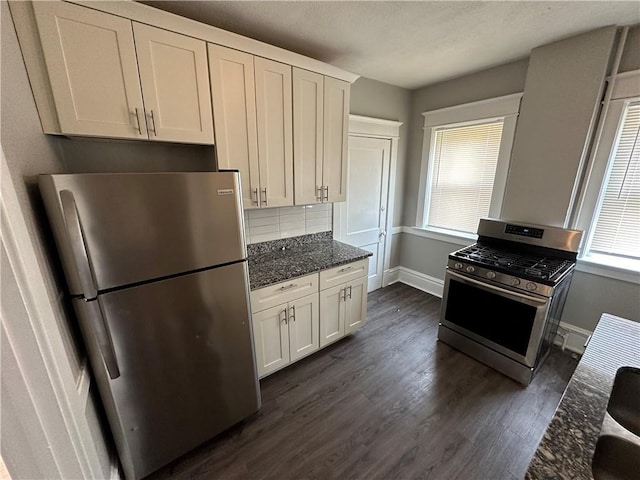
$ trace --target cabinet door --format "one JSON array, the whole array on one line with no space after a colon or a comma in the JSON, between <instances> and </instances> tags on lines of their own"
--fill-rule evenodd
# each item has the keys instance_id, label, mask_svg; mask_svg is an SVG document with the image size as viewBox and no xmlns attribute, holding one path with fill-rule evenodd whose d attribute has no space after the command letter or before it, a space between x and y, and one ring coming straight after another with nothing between
<instances>
[{"instance_id":1,"label":"cabinet door","mask_svg":"<svg viewBox=\"0 0 640 480\"><path fill-rule=\"evenodd\" d=\"M254 58L255 70L256 98L260 190L262 205L271 207L293 205L293 159L291 66L261 58Z\"/></svg>"},{"instance_id":2,"label":"cabinet door","mask_svg":"<svg viewBox=\"0 0 640 480\"><path fill-rule=\"evenodd\" d=\"M194 143L213 144L213 126L210 95L206 45L203 41L161 29L133 22L133 26L140 78L142 86L149 137L154 140Z\"/></svg>"},{"instance_id":3,"label":"cabinet door","mask_svg":"<svg viewBox=\"0 0 640 480\"><path fill-rule=\"evenodd\" d=\"M288 364L290 360L289 349L289 338L288 327L286 318L287 312L287 305L283 304L252 315L257 368L259 377L265 376L279 369Z\"/></svg>"},{"instance_id":4,"label":"cabinet door","mask_svg":"<svg viewBox=\"0 0 640 480\"><path fill-rule=\"evenodd\" d=\"M346 201L348 138L348 118L350 106L350 83L325 76L324 83L324 132L323 165L323 185L328 188L328 202L334 202Z\"/></svg>"},{"instance_id":5,"label":"cabinet door","mask_svg":"<svg viewBox=\"0 0 640 480\"><path fill-rule=\"evenodd\" d=\"M294 141L294 165L295 205L302 205L320 203L322 199L320 191L322 184L323 141L324 78L322 75L293 67L293 119Z\"/></svg>"},{"instance_id":6,"label":"cabinet door","mask_svg":"<svg viewBox=\"0 0 640 480\"><path fill-rule=\"evenodd\" d=\"M344 325L345 310L344 291L345 286L344 284L321 291L319 295L320 299L320 313L321 317L320 326L320 346L321 348L343 337L345 332Z\"/></svg>"},{"instance_id":7,"label":"cabinet door","mask_svg":"<svg viewBox=\"0 0 640 480\"><path fill-rule=\"evenodd\" d=\"M290 358L292 362L297 360L318 350L320 346L319 339L319 297L317 293L302 298L289 303L289 328Z\"/></svg>"},{"instance_id":8,"label":"cabinet door","mask_svg":"<svg viewBox=\"0 0 640 480\"><path fill-rule=\"evenodd\" d=\"M239 51L215 45L208 44L209 55L218 169L232 169L240 171L244 208L258 207L259 175L256 117L254 71L253 56Z\"/></svg>"},{"instance_id":9,"label":"cabinet door","mask_svg":"<svg viewBox=\"0 0 640 480\"><path fill-rule=\"evenodd\" d=\"M33 2L33 6L62 134L126 138L147 138L131 21L122 18L64 2Z\"/></svg>"},{"instance_id":10,"label":"cabinet door","mask_svg":"<svg viewBox=\"0 0 640 480\"><path fill-rule=\"evenodd\" d=\"M347 284L347 295L345 311L345 335L350 333L358 329L364 324L366 319L367 293L368 277L364 276Z\"/></svg>"}]
</instances>

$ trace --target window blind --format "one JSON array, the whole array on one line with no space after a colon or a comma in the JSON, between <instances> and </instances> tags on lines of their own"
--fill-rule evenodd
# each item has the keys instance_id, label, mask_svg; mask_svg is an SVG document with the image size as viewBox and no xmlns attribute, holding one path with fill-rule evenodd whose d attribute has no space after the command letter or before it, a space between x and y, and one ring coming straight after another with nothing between
<instances>
[{"instance_id":1,"label":"window blind","mask_svg":"<svg viewBox=\"0 0 640 480\"><path fill-rule=\"evenodd\" d=\"M442 127L435 130L434 147L427 222L429 226L465 232L476 233L480 218L488 216L502 135L503 120L493 121L459 127Z\"/></svg>"},{"instance_id":2,"label":"window blind","mask_svg":"<svg viewBox=\"0 0 640 480\"><path fill-rule=\"evenodd\" d=\"M636 258L640 258L640 103L629 104L626 109L608 174L591 244L590 251Z\"/></svg>"}]
</instances>

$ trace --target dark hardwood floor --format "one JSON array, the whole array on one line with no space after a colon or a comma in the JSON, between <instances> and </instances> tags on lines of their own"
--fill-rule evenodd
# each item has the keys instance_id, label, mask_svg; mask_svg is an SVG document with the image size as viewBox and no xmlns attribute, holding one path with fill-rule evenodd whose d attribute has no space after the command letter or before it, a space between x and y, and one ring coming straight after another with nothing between
<instances>
[{"instance_id":1,"label":"dark hardwood floor","mask_svg":"<svg viewBox=\"0 0 640 480\"><path fill-rule=\"evenodd\" d=\"M529 462L576 365L569 353L554 350L530 386L526 388L436 340L440 300L405 285L396 284L369 295L367 324L357 333L261 381L263 406L257 414L156 473L149 478L237 479L518 479L523 478Z\"/></svg>"}]
</instances>

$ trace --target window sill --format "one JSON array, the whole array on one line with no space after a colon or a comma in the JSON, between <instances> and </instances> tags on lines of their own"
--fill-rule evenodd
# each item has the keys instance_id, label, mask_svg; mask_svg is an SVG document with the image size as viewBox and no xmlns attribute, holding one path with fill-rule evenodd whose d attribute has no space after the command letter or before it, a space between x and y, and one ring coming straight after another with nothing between
<instances>
[{"instance_id":1,"label":"window sill","mask_svg":"<svg viewBox=\"0 0 640 480\"><path fill-rule=\"evenodd\" d=\"M423 237L463 246L467 246L477 241L477 235L468 233L458 232L442 229L438 229L431 227L422 227L414 226L406 229L405 233L412 234Z\"/></svg>"},{"instance_id":2,"label":"window sill","mask_svg":"<svg viewBox=\"0 0 640 480\"><path fill-rule=\"evenodd\" d=\"M640 260L621 259L613 256L598 254L590 254L578 259L576 266L576 271L583 272L633 283L640 284Z\"/></svg>"}]
</instances>

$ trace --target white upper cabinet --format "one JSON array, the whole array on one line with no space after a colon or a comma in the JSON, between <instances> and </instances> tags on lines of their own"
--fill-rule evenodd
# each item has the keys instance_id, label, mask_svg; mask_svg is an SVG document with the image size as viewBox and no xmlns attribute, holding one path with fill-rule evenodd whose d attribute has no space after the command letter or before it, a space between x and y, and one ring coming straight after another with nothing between
<instances>
[{"instance_id":1,"label":"white upper cabinet","mask_svg":"<svg viewBox=\"0 0 640 480\"><path fill-rule=\"evenodd\" d=\"M294 155L295 201L296 205L314 204L322 202L323 127L324 89L324 79L322 75L297 68L293 68L293 111L294 133Z\"/></svg>"},{"instance_id":2,"label":"white upper cabinet","mask_svg":"<svg viewBox=\"0 0 640 480\"><path fill-rule=\"evenodd\" d=\"M269 207L293 205L293 153L291 101L291 67L283 64L210 43L209 51L213 105L217 145L218 165L220 169L235 169L240 172L243 188L244 208Z\"/></svg>"},{"instance_id":3,"label":"white upper cabinet","mask_svg":"<svg viewBox=\"0 0 640 480\"><path fill-rule=\"evenodd\" d=\"M148 138L144 121L144 111L133 38L131 21L123 18L62 2L35 2L33 6L62 133L125 138Z\"/></svg>"},{"instance_id":4,"label":"white upper cabinet","mask_svg":"<svg viewBox=\"0 0 640 480\"><path fill-rule=\"evenodd\" d=\"M134 23L127 19L64 2L34 2L33 6L61 131L65 134L123 138L135 138L192 143L213 144L213 132L205 42L156 28Z\"/></svg>"},{"instance_id":5,"label":"white upper cabinet","mask_svg":"<svg viewBox=\"0 0 640 480\"><path fill-rule=\"evenodd\" d=\"M139 70L144 98L147 127L151 139L167 141L213 144L214 140L206 46L205 42L200 40L146 25L135 23L133 25Z\"/></svg>"},{"instance_id":6,"label":"white upper cabinet","mask_svg":"<svg viewBox=\"0 0 640 480\"><path fill-rule=\"evenodd\" d=\"M215 127L218 169L234 169L240 172L244 208L259 207L259 191L260 185L259 174L256 115L255 102L255 88L253 55L216 45L208 44L212 94Z\"/></svg>"},{"instance_id":7,"label":"white upper cabinet","mask_svg":"<svg viewBox=\"0 0 640 480\"><path fill-rule=\"evenodd\" d=\"M350 107L350 83L329 77L325 77L324 86L324 137L323 160L323 184L325 188L325 201L334 202L346 201L348 138L348 119Z\"/></svg>"},{"instance_id":8,"label":"white upper cabinet","mask_svg":"<svg viewBox=\"0 0 640 480\"><path fill-rule=\"evenodd\" d=\"M294 158L295 174L295 204L305 204L346 201L346 193L348 122L350 95L350 83L300 69L294 68L293 77Z\"/></svg>"},{"instance_id":9,"label":"white upper cabinet","mask_svg":"<svg viewBox=\"0 0 640 480\"><path fill-rule=\"evenodd\" d=\"M260 170L260 187L261 199L265 206L273 207L293 205L293 150L292 127L292 70L290 66L262 58L256 57L254 61L255 72L256 100L259 162Z\"/></svg>"}]
</instances>

